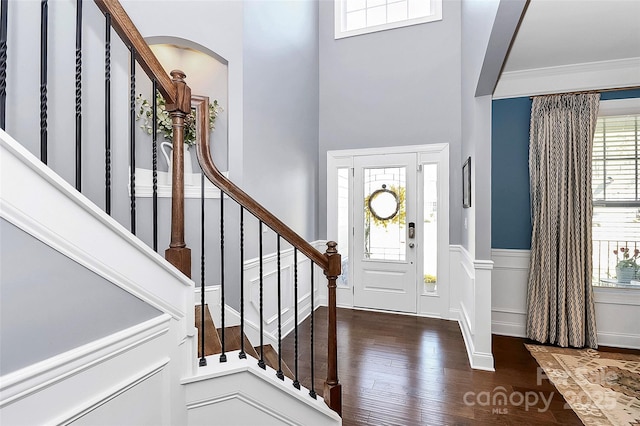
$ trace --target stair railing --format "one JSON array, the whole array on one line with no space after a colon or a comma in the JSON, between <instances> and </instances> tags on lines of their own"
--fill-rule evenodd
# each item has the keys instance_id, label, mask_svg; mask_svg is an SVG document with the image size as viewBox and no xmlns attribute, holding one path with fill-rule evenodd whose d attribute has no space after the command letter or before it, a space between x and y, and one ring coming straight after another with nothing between
<instances>
[{"instance_id":1,"label":"stair railing","mask_svg":"<svg viewBox=\"0 0 640 426\"><path fill-rule=\"evenodd\" d=\"M185 117L191 113L191 90L184 80L185 74L179 70L172 71L170 78L119 2L115 0L95 0L96 4L111 23L112 27L124 42L129 45L133 55L150 79L155 83L154 88L158 90L164 98L173 123L173 155L171 229L171 240L169 248L165 252L165 258L187 276L191 277L191 250L186 246L184 234L184 165L183 161L184 123ZM135 104L132 96L131 106L131 121L135 121ZM132 83L132 94L135 95L134 83ZM131 175L135 180L134 166Z\"/></svg>"},{"instance_id":2,"label":"stair railing","mask_svg":"<svg viewBox=\"0 0 640 426\"><path fill-rule=\"evenodd\" d=\"M322 269L328 281L328 296L327 377L324 384L323 396L326 404L340 415L342 410L341 385L338 380L337 357L336 281L341 272L341 257L333 241L327 243L327 249L324 255L222 174L215 165L210 154L208 101L206 97L192 97L190 89L184 80L186 76L182 71L173 70L169 79L165 71L120 4L117 0L94 0L106 17L111 17L112 26L125 43L130 43L139 63L152 81L157 82L157 88L165 99L173 122L173 148L171 245L165 252L165 258L186 275L191 277L191 253L184 240L184 169L183 162L184 120L193 107L196 111L196 134L197 156L203 173L221 192L220 200L221 216L221 255L224 256L224 226L222 222L224 217L224 194L239 204L242 212L246 210L278 235L278 248L281 237L312 261L312 277L314 264ZM224 342L224 268L223 264L222 307L222 349L221 362L226 361ZM311 355L313 358L313 285L311 295ZM284 379L281 369L281 348L279 348L279 364L277 376ZM314 384L312 378L310 395L315 398ZM265 368L262 351L258 365ZM203 347L200 365L206 364ZM202 321L202 339L204 344L204 321ZM243 342L240 358L245 356ZM299 383L296 376L294 386L299 389ZM312 359L311 371L313 376L314 367ZM204 315L204 301L201 311ZM281 284L278 279L278 291ZM201 295L204 299L204 288ZM281 313L279 309L278 321Z\"/></svg>"},{"instance_id":3,"label":"stair railing","mask_svg":"<svg viewBox=\"0 0 640 426\"><path fill-rule=\"evenodd\" d=\"M294 257L299 252L306 256L312 263L311 279L313 280L313 264L322 269L327 279L328 297L327 375L323 391L324 400L329 407L341 415L342 406L341 399L341 385L338 380L337 361L336 281L341 273L341 256L337 251L337 243L329 241L325 253L319 251L221 173L216 166L211 156L209 130L208 98L199 96L192 99L192 107L195 111L196 119L196 149L198 161L205 176L221 191L220 202L222 207L225 194L241 206L241 214L245 209L260 221L260 229L264 224L277 234L278 282L278 292L280 288L280 239L284 239L294 247ZM313 302L313 281L311 287L311 356L313 357ZM281 348L278 349L279 359L277 376L282 379ZM310 395L315 398L313 379L314 369L312 358L311 373L312 377ZM295 332L297 337L297 297L295 297ZM293 383L294 387L299 388L296 367L296 376ZM264 369L263 355L261 352L259 364ZM297 288L297 272L294 276ZM278 322L281 311L278 306ZM277 342L282 343L280 334ZM263 272L261 267L260 278L262 279ZM224 282L221 290L224 295ZM260 324L263 320L261 311ZM297 338L295 350L297 355ZM294 264L297 269L297 260ZM278 303L281 301L278 294ZM262 236L262 230L258 233ZM262 284L260 288L262 296Z\"/></svg>"},{"instance_id":4,"label":"stair railing","mask_svg":"<svg viewBox=\"0 0 640 426\"><path fill-rule=\"evenodd\" d=\"M314 309L313 264L323 270L328 282L328 310L327 373L323 394L325 401L330 408L341 415L341 386L338 379L337 360L336 281L341 272L341 259L334 242L328 242L325 254L319 251L219 172L210 155L208 99L203 97L192 97L183 72L176 69L168 75L123 8L118 0L93 0L105 16L105 211L111 215L111 82L110 78L111 54L111 28L117 33L130 52L129 140L130 227L132 233L136 234L135 153L136 88L135 71L137 62L152 81L154 98L157 90L164 98L173 123L173 157L171 215L171 235L169 247L165 252L165 258L186 275L191 277L191 251L185 244L184 205L184 152L183 147L185 118L195 107L197 119L197 156L204 175L220 190L221 221L224 217L224 195L238 203L242 215L245 210L259 220L261 230L263 225L273 230L278 235L278 246L282 238L294 247L294 258L300 252L311 261L311 378L310 395L315 398L313 360L314 352L313 339ZM77 190L81 190L82 164L82 0L76 0L75 147L75 180ZM48 141L48 122L47 67L49 19L48 0L41 0L40 144L42 161L47 163ZM7 51L7 20L8 0L0 0L0 127L5 128ZM157 133L153 125L153 206L154 250L157 250ZM292 386L300 389L297 373L298 300L295 298L296 376ZM277 376L283 380L282 361L279 357ZM221 222L221 253L224 253L224 226ZM262 309L263 289L261 272L260 298L262 327ZM265 369L264 356L261 350L259 365ZM156 109L154 104L152 122L156 123ZM222 285L222 304L224 307L224 285ZM278 326L279 346L282 337ZM239 357L245 355L243 345ZM223 355L220 360L224 361L224 342L223 338ZM297 274L296 270L296 292L297 296ZM241 317L241 328L245 322ZM281 319L278 311L279 325Z\"/></svg>"}]
</instances>

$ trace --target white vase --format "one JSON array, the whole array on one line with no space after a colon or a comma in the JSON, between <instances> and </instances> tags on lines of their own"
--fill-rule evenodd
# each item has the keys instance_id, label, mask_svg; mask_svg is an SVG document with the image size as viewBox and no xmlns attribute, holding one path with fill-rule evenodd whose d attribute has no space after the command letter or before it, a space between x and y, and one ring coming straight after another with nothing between
<instances>
[{"instance_id":1,"label":"white vase","mask_svg":"<svg viewBox=\"0 0 640 426\"><path fill-rule=\"evenodd\" d=\"M623 267L617 266L616 271L617 281L620 283L630 283L631 280L635 279L636 273L636 268L632 266L630 267Z\"/></svg>"},{"instance_id":2,"label":"white vase","mask_svg":"<svg viewBox=\"0 0 640 426\"><path fill-rule=\"evenodd\" d=\"M184 185L193 185L192 178L193 171L190 152L189 151L189 145L185 143L183 144L184 150L183 149L184 173ZM168 184L171 185L172 181L173 161L173 157L172 150L173 146L171 142L161 142L161 151L167 163L168 169ZM165 150L165 146L169 148L169 153Z\"/></svg>"}]
</instances>

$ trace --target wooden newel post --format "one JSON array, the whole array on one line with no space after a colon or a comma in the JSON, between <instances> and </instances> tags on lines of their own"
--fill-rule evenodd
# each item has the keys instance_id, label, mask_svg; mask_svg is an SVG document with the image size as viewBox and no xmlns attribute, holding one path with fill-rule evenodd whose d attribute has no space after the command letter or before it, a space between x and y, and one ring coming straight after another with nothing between
<instances>
[{"instance_id":1,"label":"wooden newel post","mask_svg":"<svg viewBox=\"0 0 640 426\"><path fill-rule=\"evenodd\" d=\"M171 234L171 240L169 248L165 252L165 258L187 276L191 277L191 250L186 247L184 235L184 145L184 129L185 117L191 113L191 90L184 80L186 76L181 70L174 70L170 72L176 91L175 103L167 104L166 108L172 118L173 126L173 135L172 144L173 148L172 191Z\"/></svg>"},{"instance_id":2,"label":"wooden newel post","mask_svg":"<svg viewBox=\"0 0 640 426\"><path fill-rule=\"evenodd\" d=\"M329 267L325 272L328 282L328 346L327 369L327 378L324 385L324 399L327 405L341 416L342 415L341 386L338 379L337 354L337 333L336 310L336 281L341 272L341 255L336 251L337 243L330 240L327 244L328 247L325 254L328 260Z\"/></svg>"}]
</instances>

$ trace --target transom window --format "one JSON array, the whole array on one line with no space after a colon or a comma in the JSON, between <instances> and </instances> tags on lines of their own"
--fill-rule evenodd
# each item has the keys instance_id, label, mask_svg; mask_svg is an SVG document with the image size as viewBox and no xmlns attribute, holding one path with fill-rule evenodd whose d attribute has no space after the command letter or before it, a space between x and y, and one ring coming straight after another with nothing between
<instances>
[{"instance_id":1,"label":"transom window","mask_svg":"<svg viewBox=\"0 0 640 426\"><path fill-rule=\"evenodd\" d=\"M442 20L442 0L335 0L335 39L340 38L428 22Z\"/></svg>"},{"instance_id":2,"label":"transom window","mask_svg":"<svg viewBox=\"0 0 640 426\"><path fill-rule=\"evenodd\" d=\"M635 250L640 249L640 186L639 182L640 160L640 108L638 113L632 113L621 115L607 115L599 116L594 137L592 165L593 219L592 237L593 243L593 284L601 286L632 286L640 280L638 269L624 267L636 262L623 260L633 258ZM606 114L606 100L600 112Z\"/></svg>"}]
</instances>

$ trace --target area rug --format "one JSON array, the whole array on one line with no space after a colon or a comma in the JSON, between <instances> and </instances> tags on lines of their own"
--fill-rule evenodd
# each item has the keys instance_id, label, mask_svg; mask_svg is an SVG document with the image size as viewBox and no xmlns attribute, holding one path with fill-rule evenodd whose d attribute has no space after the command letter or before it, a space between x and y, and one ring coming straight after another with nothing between
<instances>
[{"instance_id":1,"label":"area rug","mask_svg":"<svg viewBox=\"0 0 640 426\"><path fill-rule=\"evenodd\" d=\"M580 418L586 426L594 425L601 426L611 425L618 426L640 426L640 356L627 354L601 352L591 349L571 349L534 345L525 345L543 370L538 376L541 380L545 378L549 379L566 400L568 405Z\"/></svg>"}]
</instances>

